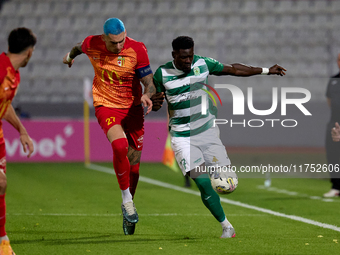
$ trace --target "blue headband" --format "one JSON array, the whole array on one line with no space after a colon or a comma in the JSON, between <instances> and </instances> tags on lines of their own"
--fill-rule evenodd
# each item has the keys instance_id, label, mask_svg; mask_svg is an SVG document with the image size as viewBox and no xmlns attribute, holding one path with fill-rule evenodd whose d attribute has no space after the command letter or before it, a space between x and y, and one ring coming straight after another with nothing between
<instances>
[{"instance_id":1,"label":"blue headband","mask_svg":"<svg viewBox=\"0 0 340 255\"><path fill-rule=\"evenodd\" d=\"M120 19L116 18L110 18L106 20L104 24L104 33L107 35L111 34L116 35L118 35L125 31L125 28L123 23Z\"/></svg>"}]
</instances>

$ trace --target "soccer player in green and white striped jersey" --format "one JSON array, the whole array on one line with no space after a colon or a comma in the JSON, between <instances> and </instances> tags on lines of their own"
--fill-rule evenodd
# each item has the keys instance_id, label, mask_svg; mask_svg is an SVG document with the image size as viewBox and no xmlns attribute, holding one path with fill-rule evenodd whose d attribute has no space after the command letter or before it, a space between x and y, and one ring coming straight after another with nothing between
<instances>
[{"instance_id":1,"label":"soccer player in green and white striped jersey","mask_svg":"<svg viewBox=\"0 0 340 255\"><path fill-rule=\"evenodd\" d=\"M206 170L205 166L218 166L225 169L231 164L226 151L219 137L219 128L213 124L217 114L217 109L212 103L207 94L207 79L210 74L217 75L249 76L261 74L285 76L285 69L279 65L275 65L270 68L253 67L242 64L233 64L229 65L223 64L211 58L194 55L194 43L193 39L187 36L180 36L173 40L172 45L173 49L172 54L174 60L159 67L156 71L154 77L154 83L158 92L151 98L153 101L153 110L156 111L161 108L164 96L168 102L169 122L169 127L171 138L171 144L174 151L176 159L184 175L188 175L193 179L200 191L202 200L204 204L221 224L223 231L221 238L228 238L235 237L235 231L233 227L227 219L221 205L219 196L212 188L209 175ZM202 102L208 106L206 113L201 113L201 106ZM204 98L209 101L203 101Z\"/></svg>"}]
</instances>

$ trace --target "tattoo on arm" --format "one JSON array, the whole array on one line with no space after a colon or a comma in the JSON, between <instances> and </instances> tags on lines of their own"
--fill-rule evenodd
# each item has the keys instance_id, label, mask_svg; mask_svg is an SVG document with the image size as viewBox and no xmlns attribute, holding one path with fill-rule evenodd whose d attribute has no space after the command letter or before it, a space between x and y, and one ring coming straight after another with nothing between
<instances>
[{"instance_id":1,"label":"tattoo on arm","mask_svg":"<svg viewBox=\"0 0 340 255\"><path fill-rule=\"evenodd\" d=\"M144 86L145 87L144 94L148 94L150 99L152 95L155 94L156 90L155 86L153 82L153 74L150 74L140 79Z\"/></svg>"},{"instance_id":2,"label":"tattoo on arm","mask_svg":"<svg viewBox=\"0 0 340 255\"><path fill-rule=\"evenodd\" d=\"M79 43L75 46L74 46L70 52L69 56L71 56L69 57L73 59L77 56L83 53L81 46L82 46L82 43Z\"/></svg>"},{"instance_id":3,"label":"tattoo on arm","mask_svg":"<svg viewBox=\"0 0 340 255\"><path fill-rule=\"evenodd\" d=\"M141 155L141 151L138 151L134 149L130 146L129 145L128 152L127 157L128 157L130 164L130 165L134 165L140 162Z\"/></svg>"}]
</instances>

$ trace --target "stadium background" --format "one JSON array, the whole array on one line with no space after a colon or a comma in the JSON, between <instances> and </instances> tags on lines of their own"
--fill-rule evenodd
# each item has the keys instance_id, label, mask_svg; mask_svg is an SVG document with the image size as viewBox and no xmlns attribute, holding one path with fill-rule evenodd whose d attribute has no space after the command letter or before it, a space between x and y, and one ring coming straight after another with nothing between
<instances>
[{"instance_id":1,"label":"stadium background","mask_svg":"<svg viewBox=\"0 0 340 255\"><path fill-rule=\"evenodd\" d=\"M4 2L0 11L0 51L7 51L7 35L14 27L23 26L31 28L37 36L38 40L34 54L28 66L20 70L22 79L19 91L13 103L15 107L20 108L23 116L28 113L31 122L38 119L51 120L81 121L83 114L83 84L85 76L92 79L93 68L85 55L77 57L75 65L70 69L62 63L62 58L75 44L91 34L101 34L103 22L110 17L118 17L125 23L128 36L145 43L148 49L151 65L154 72L159 65L171 60L171 40L180 35L189 35L195 39L195 54L212 57L224 63L233 63L238 62L267 68L277 63L287 68L287 75L283 77L252 77L248 78L226 77L211 77L209 83L213 84L220 83L237 85L247 96L247 87L252 87L254 92L254 107L258 109L269 109L272 101L272 87L300 87L308 89L311 93L311 100L304 105L313 115L305 117L296 106L288 106L286 116L281 116L280 107L270 116L255 116L246 110L245 116L232 116L232 98L230 92L218 90L224 106L219 106L219 118L237 121L253 119L297 119L298 127L286 128L276 124L274 128L267 124L260 128L224 125L220 126L222 139L227 148L254 148L315 149L321 152L324 145L325 128L330 112L326 103L325 92L329 76L337 73L336 57L338 53L340 17L340 1L304 0L246 0L242 1L204 0L191 1L183 0L120 1L54 0L13 0ZM166 110L164 106L158 113L153 112L146 117L146 121L166 122ZM150 130L145 132L153 133L152 124ZM161 145L164 138L166 134L161 136ZM95 122L92 109L91 118Z\"/></svg>"}]
</instances>

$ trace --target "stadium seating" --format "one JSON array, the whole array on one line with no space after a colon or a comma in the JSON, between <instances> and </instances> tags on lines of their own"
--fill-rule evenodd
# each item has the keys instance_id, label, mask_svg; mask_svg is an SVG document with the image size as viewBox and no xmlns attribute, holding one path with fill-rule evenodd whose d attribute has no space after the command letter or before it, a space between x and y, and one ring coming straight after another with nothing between
<instances>
[{"instance_id":1,"label":"stadium seating","mask_svg":"<svg viewBox=\"0 0 340 255\"><path fill-rule=\"evenodd\" d=\"M178 35L189 35L194 37L196 54L214 57L224 63L243 62L258 66L279 63L291 66L287 73L292 78L309 80L328 77L337 71L335 60L340 40L339 32L340 20L340 1L308 0L304 1L286 0L246 0L242 1L224 0L199 0L195 1L183 0L153 0L149 1L135 0L126 1L122 0L111 1L107 0L38 0L34 1L20 0L11 0L4 3L0 12L0 25L2 29L0 36L2 51L6 51L6 39L9 31L15 27L22 26L30 27L37 35L38 39L36 50L28 67L21 71L23 83L17 97L16 102L47 102L82 101L82 83L84 76L92 77L92 67L85 55L76 59L76 64L70 69L62 63L62 57L76 44L89 35L102 33L103 22L112 15L124 20L129 36L143 42L147 46L152 67L154 71L159 65L171 60L171 40ZM315 87L310 87L310 90L320 91L315 82ZM270 84L260 86L265 91ZM66 82L69 78L73 82Z\"/></svg>"}]
</instances>

